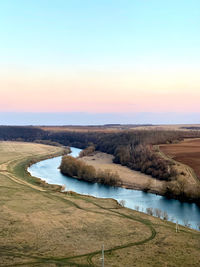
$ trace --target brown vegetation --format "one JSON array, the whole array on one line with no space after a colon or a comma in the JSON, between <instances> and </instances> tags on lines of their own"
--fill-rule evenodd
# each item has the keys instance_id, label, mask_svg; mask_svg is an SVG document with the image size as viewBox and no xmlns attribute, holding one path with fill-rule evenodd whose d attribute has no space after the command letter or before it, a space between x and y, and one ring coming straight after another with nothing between
<instances>
[{"instance_id":1,"label":"brown vegetation","mask_svg":"<svg viewBox=\"0 0 200 267\"><path fill-rule=\"evenodd\" d=\"M90 155L95 151L95 146L94 145L90 145L90 146L84 149L79 153L79 157L82 157Z\"/></svg>"},{"instance_id":2,"label":"brown vegetation","mask_svg":"<svg viewBox=\"0 0 200 267\"><path fill-rule=\"evenodd\" d=\"M181 142L177 144L173 144L159 145L160 149L165 156L166 154L170 160L174 162L177 173L177 179L167 184L165 189L166 195L176 197L183 200L188 200L195 201L200 204L200 144L200 139L189 139Z\"/></svg>"},{"instance_id":3,"label":"brown vegetation","mask_svg":"<svg viewBox=\"0 0 200 267\"><path fill-rule=\"evenodd\" d=\"M106 153L100 152L96 152L91 155L80 158L81 161L83 161L88 165L89 165L93 166L96 170L97 171L101 171L108 170L112 173L113 173L117 172L120 178L122 184L120 186L130 189L134 189L153 192L153 193L162 194L163 184L167 183L164 181L159 180L155 179L149 175L133 170L132 170L126 166L123 166L120 164L113 163L113 160L114 156Z\"/></svg>"},{"instance_id":4,"label":"brown vegetation","mask_svg":"<svg viewBox=\"0 0 200 267\"><path fill-rule=\"evenodd\" d=\"M75 133L58 133L50 135L53 140L61 142L64 144L78 145L79 147L88 145L93 149L88 149L88 153L94 150L95 145L96 150L114 155L114 163L117 163L126 166L131 169L142 172L160 180L171 181L176 179L176 172L171 161L162 157L154 151L153 146L162 143L177 143L185 137L194 137L200 134L192 132L170 131L138 131L119 132L113 133L106 133L90 132L86 134L77 132ZM92 142L94 144L91 146Z\"/></svg>"},{"instance_id":5,"label":"brown vegetation","mask_svg":"<svg viewBox=\"0 0 200 267\"><path fill-rule=\"evenodd\" d=\"M133 148L132 147L128 145L129 146L119 147L115 152L115 156L114 161L115 163L119 163L123 165L125 165L134 170L140 171L143 173L150 175L156 179L169 181L170 180L175 179L176 176L176 172L173 167L170 161L164 159L155 154L151 147L150 146L138 145L137 147Z\"/></svg>"},{"instance_id":6,"label":"brown vegetation","mask_svg":"<svg viewBox=\"0 0 200 267\"><path fill-rule=\"evenodd\" d=\"M164 145L160 145L161 152L162 151L167 155L175 160L187 165L191 167L195 172L198 178L200 179L200 139L192 139L188 140L184 140L184 141L177 144Z\"/></svg>"},{"instance_id":7,"label":"brown vegetation","mask_svg":"<svg viewBox=\"0 0 200 267\"><path fill-rule=\"evenodd\" d=\"M0 224L0 266L71 266L100 266L100 260L102 243L105 247L105 266L113 266L117 267L126 266L146 267L151 266L200 266L199 251L200 235L197 231L180 226L177 234L175 230L175 224L129 209L122 208L113 199L100 199L92 197L79 195L75 193L61 193L51 189L33 185L35 179L23 171L27 163L33 158L40 159L45 156L49 157L56 153L63 153L62 148L29 143L9 142L0 142ZM157 211L157 217L162 217L161 211Z\"/></svg>"},{"instance_id":8,"label":"brown vegetation","mask_svg":"<svg viewBox=\"0 0 200 267\"><path fill-rule=\"evenodd\" d=\"M152 125L148 124L144 125L140 124L127 124L129 125L123 124L107 124L107 125L87 126L80 126L82 125L72 126L44 126L38 127L41 129L46 131L57 132L85 132L108 132L106 133L113 132L117 132L127 130L143 130L150 131L155 130L170 131L174 131L191 130L198 130L200 129L200 125L198 124L190 124L192 125L186 124L180 124L174 125L176 124L170 125Z\"/></svg>"},{"instance_id":9,"label":"brown vegetation","mask_svg":"<svg viewBox=\"0 0 200 267\"><path fill-rule=\"evenodd\" d=\"M61 172L66 175L72 177L73 177L89 182L95 183L99 183L114 186L122 184L117 173L113 173L109 170L106 170L96 171L94 167L86 164L86 163L78 159L74 158L70 156L63 156L62 161L60 167Z\"/></svg>"},{"instance_id":10,"label":"brown vegetation","mask_svg":"<svg viewBox=\"0 0 200 267\"><path fill-rule=\"evenodd\" d=\"M176 131L154 130L147 130L134 130L128 126L128 128L122 129L121 125L112 126L108 125L107 128L116 128L119 130L113 132L89 130L94 128L89 126L87 131L61 131L45 130L34 127L16 127L4 126L0 127L0 139L3 140L34 141L39 140L46 143L53 144L60 144L66 146L73 146L81 148L85 148L91 146L93 152L93 146L98 151L108 153L114 155L114 162L124 165L133 170L139 171L152 176L157 180L161 180L171 182L170 187L175 184L175 180L177 180L177 174L173 164L170 160L162 157L154 149L154 145L165 143L166 144L174 144L186 138L200 137L200 133L197 131ZM98 128L102 130L102 127L96 127ZM68 128L73 129L73 126ZM167 192L171 190L166 189ZM90 153L91 151L86 152Z\"/></svg>"}]
</instances>

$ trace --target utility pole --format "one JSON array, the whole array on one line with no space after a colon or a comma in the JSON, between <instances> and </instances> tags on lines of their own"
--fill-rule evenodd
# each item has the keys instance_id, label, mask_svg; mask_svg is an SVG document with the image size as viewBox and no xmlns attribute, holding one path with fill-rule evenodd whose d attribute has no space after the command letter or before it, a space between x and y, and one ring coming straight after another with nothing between
<instances>
[{"instance_id":1,"label":"utility pole","mask_svg":"<svg viewBox=\"0 0 200 267\"><path fill-rule=\"evenodd\" d=\"M177 233L179 229L178 225L178 221L176 221L176 233Z\"/></svg>"},{"instance_id":2,"label":"utility pole","mask_svg":"<svg viewBox=\"0 0 200 267\"><path fill-rule=\"evenodd\" d=\"M104 267L104 243L102 246L102 259L101 257L102 261L102 267Z\"/></svg>"}]
</instances>

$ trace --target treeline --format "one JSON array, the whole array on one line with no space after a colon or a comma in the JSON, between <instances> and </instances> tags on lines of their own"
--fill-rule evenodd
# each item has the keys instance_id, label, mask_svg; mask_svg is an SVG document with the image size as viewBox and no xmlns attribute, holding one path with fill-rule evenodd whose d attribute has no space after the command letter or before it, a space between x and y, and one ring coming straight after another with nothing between
<instances>
[{"instance_id":1,"label":"treeline","mask_svg":"<svg viewBox=\"0 0 200 267\"><path fill-rule=\"evenodd\" d=\"M189 127L181 127L181 129L194 130L200 130L200 127L198 126L191 126Z\"/></svg>"},{"instance_id":2,"label":"treeline","mask_svg":"<svg viewBox=\"0 0 200 267\"><path fill-rule=\"evenodd\" d=\"M72 146L80 148L85 148L93 144L98 149L104 152L113 154L116 148L120 145L126 145L131 144L132 146L153 144L170 143L185 138L200 137L200 133L195 131L173 131L151 130L135 130L114 132L114 133L88 131L88 132L67 131L60 132L43 130L38 127L28 126L0 126L0 140L20 140L25 141L46 140L59 143L66 146Z\"/></svg>"},{"instance_id":3,"label":"treeline","mask_svg":"<svg viewBox=\"0 0 200 267\"><path fill-rule=\"evenodd\" d=\"M113 173L108 170L100 171L96 171L94 167L89 165L78 159L74 158L70 156L63 156L62 159L61 166L60 164L60 169L63 174L68 176L73 177L89 182L95 183L99 183L112 186L117 186L121 185L121 181L117 173Z\"/></svg>"},{"instance_id":4,"label":"treeline","mask_svg":"<svg viewBox=\"0 0 200 267\"><path fill-rule=\"evenodd\" d=\"M132 147L128 145L126 146L119 146L116 150L114 154L114 162L128 167L131 169L136 170L151 176L160 180L164 180L168 181L174 179L176 179L175 178L177 174L171 162L160 157L153 151L152 147L149 146L139 145L135 147Z\"/></svg>"},{"instance_id":5,"label":"treeline","mask_svg":"<svg viewBox=\"0 0 200 267\"><path fill-rule=\"evenodd\" d=\"M143 172L157 179L162 180L169 181L175 179L176 175L176 172L171 162L159 156L160 155L153 150L153 145L164 143L170 143L177 142L181 140L187 136L189 137L188 133L172 131L134 131L130 132L123 132L116 134L111 134L100 138L96 149L105 152L109 153L114 155L114 162L128 167L131 169ZM193 132L192 134L189 136L193 136Z\"/></svg>"},{"instance_id":6,"label":"treeline","mask_svg":"<svg viewBox=\"0 0 200 267\"><path fill-rule=\"evenodd\" d=\"M59 143L54 141L48 140L34 140L34 143L45 144L46 145L57 146L61 147L62 145Z\"/></svg>"},{"instance_id":7,"label":"treeline","mask_svg":"<svg viewBox=\"0 0 200 267\"><path fill-rule=\"evenodd\" d=\"M82 156L86 155L94 151L94 149L107 153L114 155L114 162L128 167L131 169L143 172L155 178L168 181L174 179L176 173L171 162L159 157L157 153L153 149L153 145L163 143L171 143L179 141L183 138L182 132L166 131L131 131L127 132L103 133L76 133L72 134L68 132L66 133L58 133L60 134L53 133L53 138L61 136L61 143L66 139L67 140L65 144L73 143L73 138L76 137L79 142L83 141L83 146L88 145L88 148L83 151L81 155Z\"/></svg>"},{"instance_id":8,"label":"treeline","mask_svg":"<svg viewBox=\"0 0 200 267\"><path fill-rule=\"evenodd\" d=\"M44 135L45 135L44 131L36 127L32 127L16 126L0 126L0 140L9 141L7 140L18 141L23 141L32 142L37 139L43 139Z\"/></svg>"},{"instance_id":9,"label":"treeline","mask_svg":"<svg viewBox=\"0 0 200 267\"><path fill-rule=\"evenodd\" d=\"M90 146L84 149L79 153L79 157L82 157L92 155L95 151L95 146L94 145L90 145Z\"/></svg>"},{"instance_id":10,"label":"treeline","mask_svg":"<svg viewBox=\"0 0 200 267\"><path fill-rule=\"evenodd\" d=\"M128 131L126 132L105 133L93 132L83 133L77 132L73 133L69 132L57 133L52 133L49 137L58 142L58 141L68 145L77 146L82 148L88 145L88 148L82 152L82 156L87 154L91 152L95 149L103 152L113 154L114 156L114 162L124 165L134 170L140 171L160 180L164 180L168 181L174 179L176 173L170 161L168 161L158 156L152 148L154 144L167 143L171 143L179 141L183 138L182 132L168 131Z\"/></svg>"},{"instance_id":11,"label":"treeline","mask_svg":"<svg viewBox=\"0 0 200 267\"><path fill-rule=\"evenodd\" d=\"M192 131L175 131L153 130L140 130L120 131L111 133L105 132L96 132L92 131L84 132L71 132L67 131L64 132L46 131L36 127L26 127L0 126L0 140L13 140L38 142L55 145L56 144L60 144L66 146L72 146L80 148L84 148L91 147L83 153L88 153L92 150L96 150L114 155L114 162L124 165L132 169L148 174L157 179L169 181L174 179L176 173L173 167L172 163L160 157L153 149L153 145L178 142L184 138L200 137L200 133Z\"/></svg>"},{"instance_id":12,"label":"treeline","mask_svg":"<svg viewBox=\"0 0 200 267\"><path fill-rule=\"evenodd\" d=\"M200 185L198 184L195 185L195 186L192 184L188 184L186 180L182 177L177 177L179 178L175 180L163 185L163 192L166 197L179 199L179 200L183 201L196 202L199 206L200 204Z\"/></svg>"}]
</instances>

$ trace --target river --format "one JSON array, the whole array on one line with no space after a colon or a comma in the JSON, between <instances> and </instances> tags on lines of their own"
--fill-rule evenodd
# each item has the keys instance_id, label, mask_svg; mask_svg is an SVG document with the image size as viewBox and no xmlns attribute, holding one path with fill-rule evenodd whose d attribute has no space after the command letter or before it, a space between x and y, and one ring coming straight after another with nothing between
<instances>
[{"instance_id":1,"label":"river","mask_svg":"<svg viewBox=\"0 0 200 267\"><path fill-rule=\"evenodd\" d=\"M198 229L200 225L200 207L193 203L180 202L180 201L172 199L168 199L162 196L157 195L136 190L127 189L116 187L107 186L96 183L94 184L68 177L63 175L58 168L60 165L62 157L55 157L55 158L44 160L32 165L28 170L32 176L38 177L46 181L47 183L52 184L65 185L67 190L73 191L85 195L89 195L101 198L112 198L118 201L123 200L125 201L125 206L132 209L138 209L139 206L139 211L146 212L146 208L156 208L161 210L167 212L170 220L176 222L177 220L179 224L185 225L186 223L190 225L191 228ZM81 150L76 148L71 148L72 151L71 156L77 157Z\"/></svg>"}]
</instances>

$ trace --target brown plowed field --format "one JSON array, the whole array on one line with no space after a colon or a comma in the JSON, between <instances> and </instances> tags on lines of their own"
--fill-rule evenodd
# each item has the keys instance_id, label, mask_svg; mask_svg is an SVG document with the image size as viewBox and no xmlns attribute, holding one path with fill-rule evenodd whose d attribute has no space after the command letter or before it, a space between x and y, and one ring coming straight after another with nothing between
<instances>
[{"instance_id":1,"label":"brown plowed field","mask_svg":"<svg viewBox=\"0 0 200 267\"><path fill-rule=\"evenodd\" d=\"M200 139L187 139L189 140L185 140L177 144L172 144L160 145L160 150L168 156L169 156L175 160L187 165L191 167L195 172L198 178L200 179Z\"/></svg>"}]
</instances>

